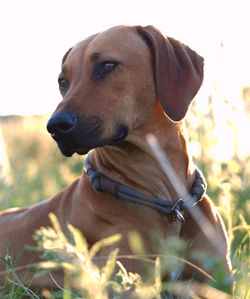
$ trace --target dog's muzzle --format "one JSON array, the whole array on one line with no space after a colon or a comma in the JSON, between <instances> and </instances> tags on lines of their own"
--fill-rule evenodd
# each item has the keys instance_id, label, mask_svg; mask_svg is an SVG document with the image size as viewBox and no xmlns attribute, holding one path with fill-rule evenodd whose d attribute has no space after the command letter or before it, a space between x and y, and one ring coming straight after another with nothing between
<instances>
[{"instance_id":1,"label":"dog's muzzle","mask_svg":"<svg viewBox=\"0 0 250 299\"><path fill-rule=\"evenodd\" d=\"M51 136L56 142L62 154L69 157L76 153L83 155L87 153L92 149L98 147L102 147L108 145L114 145L118 144L124 140L127 136L129 131L128 126L121 124L115 124L113 132L110 136L103 136L103 130L105 125L103 120L95 116L86 117L80 116L70 111L60 111L51 116L47 124L47 129Z\"/></svg>"},{"instance_id":2,"label":"dog's muzzle","mask_svg":"<svg viewBox=\"0 0 250 299\"><path fill-rule=\"evenodd\" d=\"M53 115L52 115L47 124L47 129L53 138L61 137L65 135L69 135L75 128L77 123L77 118L75 114L71 112L67 111L61 111L63 112L58 112Z\"/></svg>"},{"instance_id":3,"label":"dog's muzzle","mask_svg":"<svg viewBox=\"0 0 250 299\"><path fill-rule=\"evenodd\" d=\"M85 154L90 150L82 146L76 140L77 133L78 119L76 115L72 112L68 111L62 111L56 113L52 115L47 124L47 129L51 136L56 142L61 152L66 156L70 157L76 152L80 154Z\"/></svg>"}]
</instances>

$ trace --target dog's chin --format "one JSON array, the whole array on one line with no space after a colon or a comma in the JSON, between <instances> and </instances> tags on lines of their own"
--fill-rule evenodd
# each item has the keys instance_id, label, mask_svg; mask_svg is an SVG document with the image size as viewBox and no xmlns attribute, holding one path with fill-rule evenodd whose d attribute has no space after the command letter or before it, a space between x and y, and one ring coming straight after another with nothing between
<instances>
[{"instance_id":1,"label":"dog's chin","mask_svg":"<svg viewBox=\"0 0 250 299\"><path fill-rule=\"evenodd\" d=\"M71 157L74 153L76 153L80 155L85 155L92 149L81 148L73 149L69 149L63 148L59 146L59 148L62 154L67 157Z\"/></svg>"},{"instance_id":2,"label":"dog's chin","mask_svg":"<svg viewBox=\"0 0 250 299\"><path fill-rule=\"evenodd\" d=\"M128 134L129 130L127 126L121 126L117 132L110 138L102 139L98 139L94 142L90 144L86 145L79 145L74 147L70 147L66 146L61 143L57 142L59 148L62 154L67 157L71 157L74 153L81 155L85 155L91 150L98 147L110 146L114 146L122 143L126 138Z\"/></svg>"}]
</instances>

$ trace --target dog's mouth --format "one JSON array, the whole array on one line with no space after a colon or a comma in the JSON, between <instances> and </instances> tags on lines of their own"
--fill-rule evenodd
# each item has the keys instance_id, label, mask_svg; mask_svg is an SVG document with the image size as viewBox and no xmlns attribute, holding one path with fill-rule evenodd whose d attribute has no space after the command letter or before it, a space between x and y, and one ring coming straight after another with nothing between
<instances>
[{"instance_id":1,"label":"dog's mouth","mask_svg":"<svg viewBox=\"0 0 250 299\"><path fill-rule=\"evenodd\" d=\"M105 137L104 134L105 122L99 118L95 116L89 117L88 118L76 115L76 114L70 111L62 111L54 114L50 119L47 124L47 128L52 138L56 141L59 148L63 155L69 157L76 153L80 155L85 155L92 149L97 147L101 147L109 145L115 145L121 143L127 136L129 132L128 126L124 124L116 124L114 128L112 136Z\"/></svg>"},{"instance_id":2,"label":"dog's mouth","mask_svg":"<svg viewBox=\"0 0 250 299\"><path fill-rule=\"evenodd\" d=\"M61 153L67 157L71 157L75 153L81 155L85 155L91 150L98 147L110 146L114 146L122 143L126 138L128 134L129 130L126 125L120 125L112 136L108 138L101 138L99 134L95 134L92 130L92 134L88 133L84 134L84 129L83 131L79 129L79 134L74 133L68 136L63 136L65 137L53 135L52 138L56 141Z\"/></svg>"}]
</instances>

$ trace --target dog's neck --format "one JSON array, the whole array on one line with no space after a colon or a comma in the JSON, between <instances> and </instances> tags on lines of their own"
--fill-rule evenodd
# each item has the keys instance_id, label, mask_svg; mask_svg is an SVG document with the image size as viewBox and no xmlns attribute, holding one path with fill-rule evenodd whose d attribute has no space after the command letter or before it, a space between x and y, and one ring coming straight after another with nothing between
<instances>
[{"instance_id":1,"label":"dog's neck","mask_svg":"<svg viewBox=\"0 0 250 299\"><path fill-rule=\"evenodd\" d=\"M142 193L159 198L166 199L174 201L178 199L177 193L171 183L162 170L156 158L152 152L146 138L147 133L153 133L158 140L161 148L167 156L182 183L189 191L194 179L193 166L187 150L187 139L185 135L184 123L174 123L165 117L157 121L154 128L143 125L143 131L139 129L124 142L116 146L108 146L94 149L90 158L91 164L95 170L97 170L106 176L127 186L133 188Z\"/></svg>"}]
</instances>

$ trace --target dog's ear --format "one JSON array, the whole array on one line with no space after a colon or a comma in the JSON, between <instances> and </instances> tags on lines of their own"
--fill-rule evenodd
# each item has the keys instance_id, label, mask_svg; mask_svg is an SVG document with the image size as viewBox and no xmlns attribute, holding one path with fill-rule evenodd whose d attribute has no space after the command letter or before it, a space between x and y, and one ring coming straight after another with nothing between
<instances>
[{"instance_id":1,"label":"dog's ear","mask_svg":"<svg viewBox=\"0 0 250 299\"><path fill-rule=\"evenodd\" d=\"M173 38L165 37L155 28L151 26L144 27L138 26L137 29L139 33L143 36L150 48L154 56L155 72L157 95L162 107L169 118L175 121L179 121L184 118L188 109L189 105L201 86L203 79L203 58L188 47Z\"/></svg>"},{"instance_id":2,"label":"dog's ear","mask_svg":"<svg viewBox=\"0 0 250 299\"><path fill-rule=\"evenodd\" d=\"M69 53L71 52L72 48L70 48L64 55L62 59L62 61L61 65L63 65L65 61L66 60Z\"/></svg>"}]
</instances>

